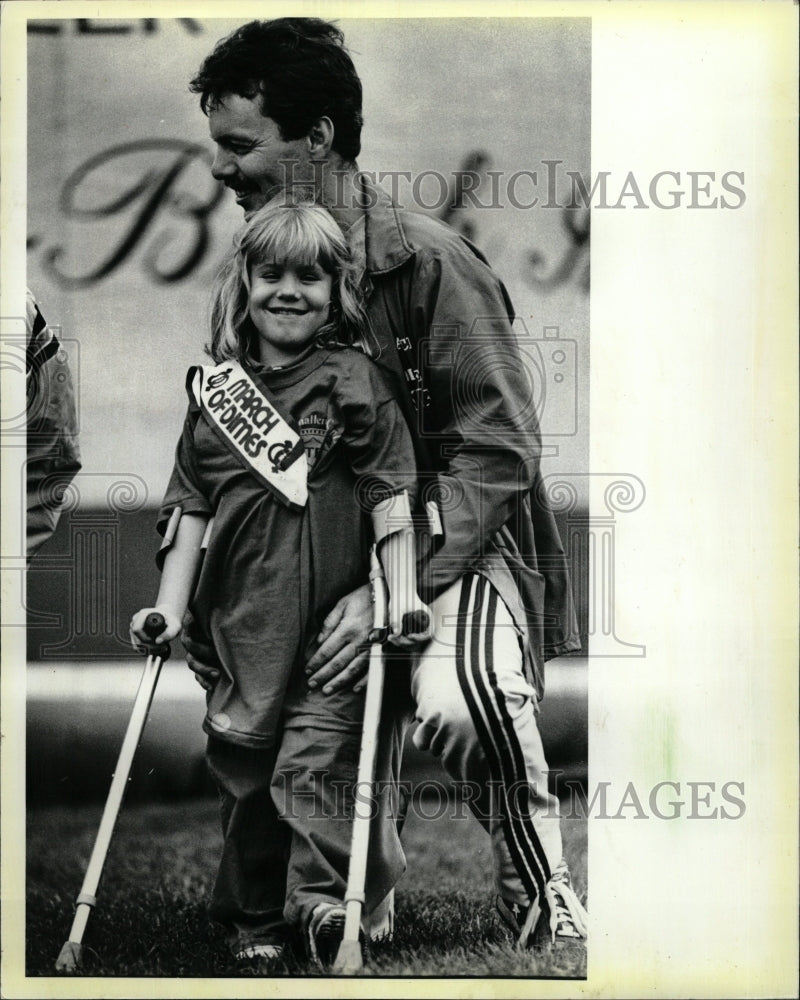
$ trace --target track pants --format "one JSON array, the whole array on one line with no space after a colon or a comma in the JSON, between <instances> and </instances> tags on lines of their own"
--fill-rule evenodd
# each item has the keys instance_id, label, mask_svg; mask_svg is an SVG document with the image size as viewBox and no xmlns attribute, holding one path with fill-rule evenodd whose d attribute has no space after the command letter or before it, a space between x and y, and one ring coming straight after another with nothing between
<instances>
[{"instance_id":1,"label":"track pants","mask_svg":"<svg viewBox=\"0 0 800 1000\"><path fill-rule=\"evenodd\" d=\"M534 709L536 694L523 675L522 649L514 621L495 589L482 575L470 574L460 580L433 602L434 639L421 655L412 672L412 689L418 726L413 735L414 745L439 757L448 773L469 799L470 809L492 838L497 892L512 902L525 903L544 894L544 886L562 854L558 800L547 792L547 767Z\"/></svg>"}]
</instances>

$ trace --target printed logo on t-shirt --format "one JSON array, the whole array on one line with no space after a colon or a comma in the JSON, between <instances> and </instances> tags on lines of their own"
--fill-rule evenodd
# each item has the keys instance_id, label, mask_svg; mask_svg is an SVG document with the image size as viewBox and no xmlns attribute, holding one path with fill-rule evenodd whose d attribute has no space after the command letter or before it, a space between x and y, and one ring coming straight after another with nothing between
<instances>
[{"instance_id":1,"label":"printed logo on t-shirt","mask_svg":"<svg viewBox=\"0 0 800 1000\"><path fill-rule=\"evenodd\" d=\"M322 412L316 411L301 417L297 420L298 428L304 444L306 456L309 468L313 467L323 446L332 444L334 440L327 440L334 428L334 421Z\"/></svg>"}]
</instances>

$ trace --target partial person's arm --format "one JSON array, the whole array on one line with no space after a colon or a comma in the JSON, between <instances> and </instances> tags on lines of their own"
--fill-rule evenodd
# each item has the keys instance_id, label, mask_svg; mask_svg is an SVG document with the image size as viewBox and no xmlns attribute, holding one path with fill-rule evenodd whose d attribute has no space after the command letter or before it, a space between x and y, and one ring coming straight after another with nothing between
<instances>
[{"instance_id":1,"label":"partial person's arm","mask_svg":"<svg viewBox=\"0 0 800 1000\"><path fill-rule=\"evenodd\" d=\"M77 438L77 416L72 378L68 362L55 334L47 325L32 295L28 291L26 313L27 339L26 378L27 415L26 503L27 511L27 556L29 560L54 533L63 505L64 492L81 467Z\"/></svg>"}]
</instances>

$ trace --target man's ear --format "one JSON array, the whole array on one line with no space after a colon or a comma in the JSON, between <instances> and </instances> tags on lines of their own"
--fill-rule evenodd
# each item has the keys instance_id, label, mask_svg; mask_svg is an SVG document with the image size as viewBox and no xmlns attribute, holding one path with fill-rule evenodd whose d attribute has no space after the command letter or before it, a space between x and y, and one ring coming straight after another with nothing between
<instances>
[{"instance_id":1,"label":"man's ear","mask_svg":"<svg viewBox=\"0 0 800 1000\"><path fill-rule=\"evenodd\" d=\"M326 116L318 119L311 127L308 133L307 139L309 144L309 151L312 157L316 158L321 157L326 157L330 152L334 136L334 127L332 121Z\"/></svg>"}]
</instances>

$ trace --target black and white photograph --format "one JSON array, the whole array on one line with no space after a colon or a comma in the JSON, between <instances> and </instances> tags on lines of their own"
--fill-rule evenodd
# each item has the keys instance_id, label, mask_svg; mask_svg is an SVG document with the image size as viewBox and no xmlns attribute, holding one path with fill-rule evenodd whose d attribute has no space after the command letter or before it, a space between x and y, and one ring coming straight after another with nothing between
<instances>
[{"instance_id":1,"label":"black and white photograph","mask_svg":"<svg viewBox=\"0 0 800 1000\"><path fill-rule=\"evenodd\" d=\"M797 744L797 6L789 3L603 4L166 3L3 3L2 244L2 992L4 997L344 995L689 997L794 996L798 967Z\"/></svg>"}]
</instances>

